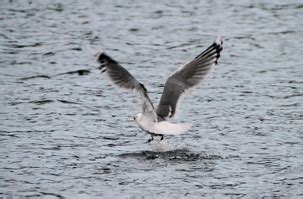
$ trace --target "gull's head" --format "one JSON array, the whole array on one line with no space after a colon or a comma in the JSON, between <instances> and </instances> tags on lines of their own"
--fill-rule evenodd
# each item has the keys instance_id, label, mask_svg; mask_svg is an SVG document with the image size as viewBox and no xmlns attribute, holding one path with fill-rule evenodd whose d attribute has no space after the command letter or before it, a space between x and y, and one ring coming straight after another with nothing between
<instances>
[{"instance_id":1,"label":"gull's head","mask_svg":"<svg viewBox=\"0 0 303 199\"><path fill-rule=\"evenodd\" d=\"M133 116L133 119L138 122L138 120L141 120L139 119L143 116L142 115L141 113L137 113L137 114Z\"/></svg>"}]
</instances>

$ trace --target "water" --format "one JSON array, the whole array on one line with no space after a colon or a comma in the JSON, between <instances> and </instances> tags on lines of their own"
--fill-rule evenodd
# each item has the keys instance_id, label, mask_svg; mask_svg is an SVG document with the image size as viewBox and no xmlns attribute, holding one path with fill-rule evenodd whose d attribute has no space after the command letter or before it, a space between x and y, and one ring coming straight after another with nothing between
<instances>
[{"instance_id":1,"label":"water","mask_svg":"<svg viewBox=\"0 0 303 199\"><path fill-rule=\"evenodd\" d=\"M162 1L152 3L135 0L121 1L28 1L2 0L0 4L0 107L0 146L0 197L9 198L27 197L32 198L233 198L303 198L303 142L302 138L303 116L302 106L303 98L303 36L303 3L298 0L284 2L272 1L244 1L238 2L216 1ZM148 135L141 131L131 117L140 111L139 101L136 95L114 87L97 70L94 55L97 51L104 50L132 72L147 87L152 101L157 105L166 77L182 64L189 61L207 47L219 35L223 36L224 46L218 66L192 95L185 98L175 120L179 122L190 122L194 124L190 132L181 136L166 136L163 143L147 144Z\"/></svg>"}]
</instances>

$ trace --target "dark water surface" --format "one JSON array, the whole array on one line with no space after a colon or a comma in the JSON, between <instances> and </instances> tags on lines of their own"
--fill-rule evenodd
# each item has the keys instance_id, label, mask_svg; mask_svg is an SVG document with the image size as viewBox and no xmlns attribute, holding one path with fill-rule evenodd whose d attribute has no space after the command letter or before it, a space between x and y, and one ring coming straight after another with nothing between
<instances>
[{"instance_id":1,"label":"dark water surface","mask_svg":"<svg viewBox=\"0 0 303 199\"><path fill-rule=\"evenodd\" d=\"M298 0L284 1L194 1L126 1L52 1L0 0L0 198L24 197L37 198L152 198L266 198L303 198L303 109L303 2ZM104 50L118 60L145 84L154 103L158 102L166 77L177 68L194 57L212 42L220 34L224 39L224 49L218 65L198 89L185 99L175 121L194 123L193 129L181 136L168 137L160 144L145 144L148 137L132 120L132 116L140 111L139 101L136 95L114 87L97 71L94 55L97 51Z\"/></svg>"}]
</instances>

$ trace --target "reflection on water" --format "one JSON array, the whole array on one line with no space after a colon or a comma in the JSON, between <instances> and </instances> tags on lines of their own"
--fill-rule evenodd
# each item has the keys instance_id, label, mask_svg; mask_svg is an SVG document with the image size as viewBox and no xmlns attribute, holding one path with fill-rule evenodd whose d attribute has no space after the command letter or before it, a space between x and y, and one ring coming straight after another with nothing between
<instances>
[{"instance_id":1,"label":"reflection on water","mask_svg":"<svg viewBox=\"0 0 303 199\"><path fill-rule=\"evenodd\" d=\"M177 149L175 150L162 152L148 151L135 152L127 153L120 154L119 157L130 158L134 158L147 159L147 160L151 159L155 159L159 158L164 160L169 161L173 160L182 162L185 161L192 161L212 159L219 159L223 158L217 155L211 155L194 153L187 149Z\"/></svg>"},{"instance_id":2,"label":"reflection on water","mask_svg":"<svg viewBox=\"0 0 303 199\"><path fill-rule=\"evenodd\" d=\"M0 197L65 198L92 198L142 198L199 198L203 197L226 198L295 198L302 197L303 170L302 143L303 100L302 59L303 39L302 2L295 0L285 2L269 1L240 2L210 1L147 2L141 1L106 2L100 1L26 1L13 0L0 2L0 106L0 155ZM94 54L103 50L116 59L144 83L154 104L158 102L166 77L181 65L189 61L207 47L219 35L224 37L224 49L218 65L202 84L184 99L175 121L194 123L193 128L186 134L178 136L166 136L163 142L146 143L148 137L132 120L132 116L140 111L139 100L136 95L115 88L97 71Z\"/></svg>"}]
</instances>

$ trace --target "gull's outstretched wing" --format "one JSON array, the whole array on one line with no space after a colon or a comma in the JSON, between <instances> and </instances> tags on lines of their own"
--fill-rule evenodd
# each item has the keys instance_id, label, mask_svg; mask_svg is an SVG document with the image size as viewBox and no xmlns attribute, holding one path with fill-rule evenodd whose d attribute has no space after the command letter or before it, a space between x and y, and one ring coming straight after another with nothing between
<instances>
[{"instance_id":1,"label":"gull's outstretched wing","mask_svg":"<svg viewBox=\"0 0 303 199\"><path fill-rule=\"evenodd\" d=\"M158 107L156 111L159 116L163 118L168 117L173 117L176 111L177 102L183 93L187 90L197 85L206 75L213 66L217 64L217 60L219 59L222 48L223 42L220 36L216 41L200 54L193 60L186 64L182 66L169 77L166 81L165 85Z\"/></svg>"},{"instance_id":2,"label":"gull's outstretched wing","mask_svg":"<svg viewBox=\"0 0 303 199\"><path fill-rule=\"evenodd\" d=\"M100 68L101 72L106 74L114 84L122 88L128 89L131 90L136 90L140 95L142 103L142 111L143 115L149 116L152 120L157 121L157 116L152 103L149 98L147 91L143 84L142 84L137 80L124 68L117 62L103 52L104 53L98 53L97 56L97 62L100 63L99 70Z\"/></svg>"}]
</instances>

